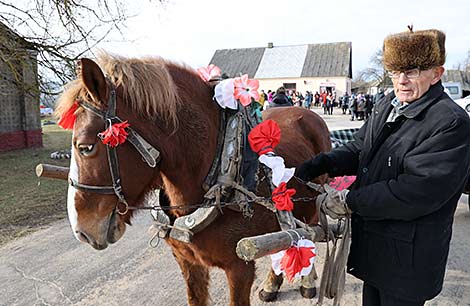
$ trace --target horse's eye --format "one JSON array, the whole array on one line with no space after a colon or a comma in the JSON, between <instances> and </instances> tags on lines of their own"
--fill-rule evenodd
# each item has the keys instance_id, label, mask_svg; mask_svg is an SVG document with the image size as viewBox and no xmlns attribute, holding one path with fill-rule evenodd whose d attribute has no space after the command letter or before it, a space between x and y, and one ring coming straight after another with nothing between
<instances>
[{"instance_id":1,"label":"horse's eye","mask_svg":"<svg viewBox=\"0 0 470 306\"><path fill-rule=\"evenodd\" d=\"M79 146L78 144L78 149L81 155L86 156L90 156L95 150L95 146L92 144L80 144Z\"/></svg>"}]
</instances>

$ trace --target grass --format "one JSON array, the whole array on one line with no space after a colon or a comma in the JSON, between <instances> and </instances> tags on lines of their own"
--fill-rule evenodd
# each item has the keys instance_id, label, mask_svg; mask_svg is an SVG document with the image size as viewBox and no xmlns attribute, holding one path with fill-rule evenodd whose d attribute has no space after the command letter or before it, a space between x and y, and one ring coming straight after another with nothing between
<instances>
[{"instance_id":1,"label":"grass","mask_svg":"<svg viewBox=\"0 0 470 306\"><path fill-rule=\"evenodd\" d=\"M67 182L58 180L46 179L40 179L35 176L35 166L40 163L47 163L65 166L69 166L69 160L50 160L50 153L70 148L71 133L63 130L56 125L45 125L43 129L43 148L18 150L0 153L0 246L11 240L25 235L47 225L53 221L64 218L66 214L66 204Z\"/></svg>"}]
</instances>

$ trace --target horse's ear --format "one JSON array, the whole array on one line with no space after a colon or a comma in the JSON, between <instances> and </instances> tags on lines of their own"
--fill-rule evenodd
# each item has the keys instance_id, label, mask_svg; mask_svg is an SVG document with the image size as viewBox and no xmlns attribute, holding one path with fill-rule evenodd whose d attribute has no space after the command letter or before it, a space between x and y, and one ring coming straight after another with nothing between
<instances>
[{"instance_id":1,"label":"horse's ear","mask_svg":"<svg viewBox=\"0 0 470 306\"><path fill-rule=\"evenodd\" d=\"M107 100L108 93L108 89L105 77L99 66L92 60L87 58L81 58L78 66L80 67L78 77L81 78L85 86L96 102L102 103Z\"/></svg>"}]
</instances>

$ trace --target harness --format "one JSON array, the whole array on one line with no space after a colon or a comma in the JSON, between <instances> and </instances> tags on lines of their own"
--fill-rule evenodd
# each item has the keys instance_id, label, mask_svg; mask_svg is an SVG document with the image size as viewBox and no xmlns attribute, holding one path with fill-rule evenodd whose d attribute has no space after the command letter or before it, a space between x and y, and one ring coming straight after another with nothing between
<instances>
[{"instance_id":1,"label":"harness","mask_svg":"<svg viewBox=\"0 0 470 306\"><path fill-rule=\"evenodd\" d=\"M83 191L101 194L113 194L117 196L119 203L125 204L125 208L122 212L116 205L117 212L122 215L126 214L128 212L129 206L122 189L116 148L108 145L106 147L108 159L108 163L112 180L112 186L100 186L83 184L72 178L69 178L69 185L78 190ZM128 135L127 139L136 149L150 167L154 168L160 160L160 151L147 142L140 134L130 127L128 127L127 130L129 135ZM113 124L123 122L120 118L116 116L116 91L114 85L110 82L110 95L108 101L108 108L106 112L99 109L87 102L82 100L78 101L78 104L87 110L91 112L104 120L107 128Z\"/></svg>"},{"instance_id":2,"label":"harness","mask_svg":"<svg viewBox=\"0 0 470 306\"><path fill-rule=\"evenodd\" d=\"M228 199L239 203L238 207L226 206L240 212L246 217L250 217L253 213L252 203L257 203L275 212L280 226L283 230L295 228L295 223L291 212L276 210L271 202L263 198L258 197L243 185L243 179L241 175L244 159L242 152L246 145L245 140L249 131L257 123L245 108L233 113L228 113L222 110L220 114L220 125L215 159L203 184L206 193L204 197L204 206L197 208L193 213L176 218L171 226L169 218L162 211L157 209L160 205L156 203L153 206L152 214L156 223L158 236L165 238L169 237L187 243L191 242L193 235L201 231L214 221L222 213L221 202ZM116 195L119 201L115 208L118 214L125 215L129 209L139 209L129 206L122 189L116 148L106 144L109 168L112 180L112 186L100 186L83 184L72 178L69 178L69 185L78 190L92 193ZM154 168L160 160L160 151L147 142L141 135L130 127L126 127L128 134L127 138L144 159L149 166ZM113 124L123 122L123 120L116 116L116 91L113 83L109 82L110 94L108 101L108 109L104 111L83 100L78 101L79 105L104 120L107 128ZM266 167L261 167L266 176L270 176L270 169ZM120 211L119 203L124 204L125 208ZM271 191L275 188L269 182ZM215 202L216 205L209 205Z\"/></svg>"}]
</instances>

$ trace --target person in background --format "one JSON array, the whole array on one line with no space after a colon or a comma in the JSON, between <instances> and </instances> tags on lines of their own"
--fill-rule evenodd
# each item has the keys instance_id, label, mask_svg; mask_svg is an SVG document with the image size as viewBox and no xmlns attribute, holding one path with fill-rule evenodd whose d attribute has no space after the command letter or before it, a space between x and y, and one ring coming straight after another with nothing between
<instances>
[{"instance_id":1,"label":"person in background","mask_svg":"<svg viewBox=\"0 0 470 306\"><path fill-rule=\"evenodd\" d=\"M344 96L342 98L342 113L345 114L346 114L347 111L349 107L349 98L350 98L347 92L346 92Z\"/></svg>"},{"instance_id":2,"label":"person in background","mask_svg":"<svg viewBox=\"0 0 470 306\"><path fill-rule=\"evenodd\" d=\"M444 71L445 53L445 34L438 30L413 31L409 26L409 31L388 36L383 42L383 63L393 82L393 92L377 102L371 116L354 136L354 140L328 153L321 153L297 167L295 175L305 182L326 173L331 177L346 175L357 175L356 180L351 190L331 191L318 197L330 216L352 216L352 238L347 268L348 272L363 281L363 306L421 306L439 294L442 289L452 231L454 212L469 175L470 163L470 117L444 91L441 80Z\"/></svg>"},{"instance_id":3,"label":"person in background","mask_svg":"<svg viewBox=\"0 0 470 306\"><path fill-rule=\"evenodd\" d=\"M276 92L276 94L273 98L273 100L270 106L271 107L276 107L293 106L293 105L289 100L286 94L286 91L284 87L279 87Z\"/></svg>"},{"instance_id":4,"label":"person in background","mask_svg":"<svg viewBox=\"0 0 470 306\"><path fill-rule=\"evenodd\" d=\"M312 100L313 96L311 92L307 91L305 97L304 103L304 107L307 109L310 109L312 102Z\"/></svg>"},{"instance_id":5,"label":"person in background","mask_svg":"<svg viewBox=\"0 0 470 306\"><path fill-rule=\"evenodd\" d=\"M317 90L314 96L314 106L316 107L320 106L320 94L318 92Z\"/></svg>"},{"instance_id":6,"label":"person in background","mask_svg":"<svg viewBox=\"0 0 470 306\"><path fill-rule=\"evenodd\" d=\"M349 120L353 121L358 118L357 111L357 98L356 94L352 94L350 98L349 107L351 115L351 119Z\"/></svg>"},{"instance_id":7,"label":"person in background","mask_svg":"<svg viewBox=\"0 0 470 306\"><path fill-rule=\"evenodd\" d=\"M374 105L383 98L385 97L384 91L383 88L379 88L377 93L374 97L373 103Z\"/></svg>"}]
</instances>

